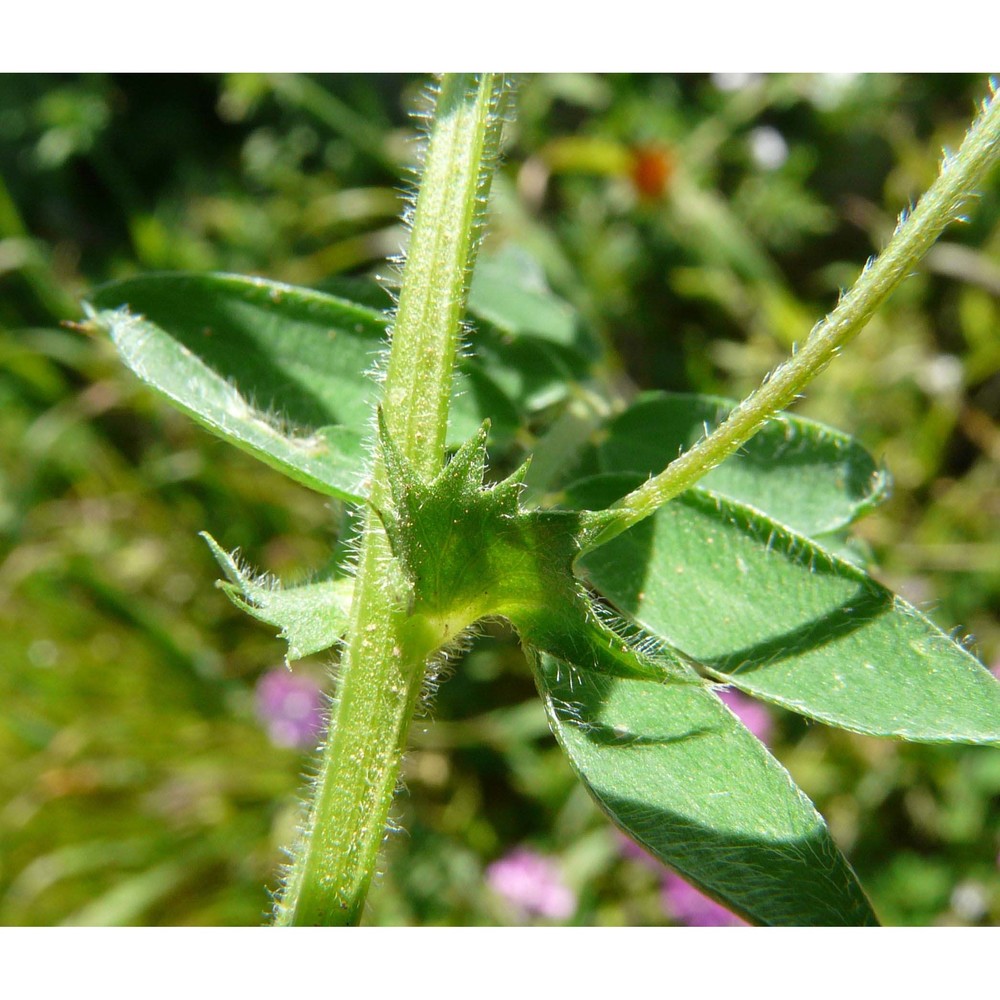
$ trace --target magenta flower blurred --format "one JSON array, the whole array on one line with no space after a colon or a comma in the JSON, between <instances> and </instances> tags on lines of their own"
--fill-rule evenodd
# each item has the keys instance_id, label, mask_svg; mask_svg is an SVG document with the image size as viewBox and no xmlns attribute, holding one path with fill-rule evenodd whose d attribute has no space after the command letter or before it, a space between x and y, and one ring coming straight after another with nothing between
<instances>
[{"instance_id":1,"label":"magenta flower blurred","mask_svg":"<svg viewBox=\"0 0 1000 1000\"><path fill-rule=\"evenodd\" d=\"M669 870L665 866L644 848L622 832L615 830L621 854L625 857L660 875Z\"/></svg>"},{"instance_id":2,"label":"magenta flower blurred","mask_svg":"<svg viewBox=\"0 0 1000 1000\"><path fill-rule=\"evenodd\" d=\"M537 916L557 920L566 920L576 911L577 902L575 894L562 880L557 867L552 860L528 848L516 848L508 854L489 865L486 871L487 882L492 889L511 903L526 916Z\"/></svg>"},{"instance_id":3,"label":"magenta flower blurred","mask_svg":"<svg viewBox=\"0 0 1000 1000\"><path fill-rule=\"evenodd\" d=\"M726 926L746 926L744 921L688 883L683 878L668 870L664 877L662 889L662 899L665 911L679 923L689 926L709 927Z\"/></svg>"},{"instance_id":4,"label":"magenta flower blurred","mask_svg":"<svg viewBox=\"0 0 1000 1000\"><path fill-rule=\"evenodd\" d=\"M677 922L689 926L744 926L745 922L699 891L664 865L642 847L620 832L618 838L622 854L658 874L661 880L661 900L665 914Z\"/></svg>"},{"instance_id":5,"label":"magenta flower blurred","mask_svg":"<svg viewBox=\"0 0 1000 1000\"><path fill-rule=\"evenodd\" d=\"M717 688L716 693L730 709L742 722L751 733L764 742L770 738L773 727L773 719L768 709L759 702L744 695L735 689L729 688L721 690Z\"/></svg>"},{"instance_id":6,"label":"magenta flower blurred","mask_svg":"<svg viewBox=\"0 0 1000 1000\"><path fill-rule=\"evenodd\" d=\"M280 746L312 749L316 747L323 724L323 699L322 690L318 682L306 676L294 674L287 669L277 668L261 676L256 688L257 710L273 742Z\"/></svg>"}]
</instances>

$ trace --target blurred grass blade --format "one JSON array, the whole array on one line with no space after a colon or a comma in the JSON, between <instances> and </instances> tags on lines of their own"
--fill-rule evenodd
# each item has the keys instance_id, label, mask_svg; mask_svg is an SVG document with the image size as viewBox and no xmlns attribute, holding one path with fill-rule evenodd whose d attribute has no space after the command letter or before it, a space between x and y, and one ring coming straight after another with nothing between
<instances>
[{"instance_id":1,"label":"blurred grass blade","mask_svg":"<svg viewBox=\"0 0 1000 1000\"><path fill-rule=\"evenodd\" d=\"M708 687L612 677L536 654L533 658L536 677L552 729L578 775L612 821L663 862L746 919L762 925L872 925L878 922L851 868L835 846L823 819L781 766Z\"/></svg>"},{"instance_id":2,"label":"blurred grass blade","mask_svg":"<svg viewBox=\"0 0 1000 1000\"><path fill-rule=\"evenodd\" d=\"M823 722L857 732L925 742L1000 743L1000 683L980 663L921 614L857 568L748 507L697 488L679 496L648 519L581 561L586 576L610 601L646 629L745 692ZM580 483L574 490L576 502L602 501L602 495L623 487L605 477Z\"/></svg>"},{"instance_id":3,"label":"blurred grass blade","mask_svg":"<svg viewBox=\"0 0 1000 1000\"><path fill-rule=\"evenodd\" d=\"M153 849L151 839L136 837L121 839L103 838L70 844L33 858L8 884L0 900L0 924L8 926L26 923L22 915L28 912L37 899L62 881L102 871L140 863Z\"/></svg>"},{"instance_id":4,"label":"blurred grass blade","mask_svg":"<svg viewBox=\"0 0 1000 1000\"><path fill-rule=\"evenodd\" d=\"M141 873L126 878L114 884L110 889L70 915L60 923L64 926L81 926L104 927L143 924L146 913L164 898L176 891L191 874L190 865L180 861L167 861Z\"/></svg>"},{"instance_id":5,"label":"blurred grass blade","mask_svg":"<svg viewBox=\"0 0 1000 1000\"><path fill-rule=\"evenodd\" d=\"M849 436L811 420L782 413L771 420L736 453L706 475L701 486L754 507L803 534L814 536L843 527L886 498L888 480L868 453ZM648 393L608 424L608 436L598 445L599 465L604 472L634 472L645 477L655 475L719 424L737 404L733 401L705 395L665 393Z\"/></svg>"},{"instance_id":6,"label":"blurred grass blade","mask_svg":"<svg viewBox=\"0 0 1000 1000\"><path fill-rule=\"evenodd\" d=\"M220 586L235 605L254 617L280 630L280 637L288 642L287 661L291 662L334 646L340 641L346 629L354 585L353 577L339 577L288 587L283 586L275 580L251 575L205 531L202 535L230 582L220 582Z\"/></svg>"}]
</instances>

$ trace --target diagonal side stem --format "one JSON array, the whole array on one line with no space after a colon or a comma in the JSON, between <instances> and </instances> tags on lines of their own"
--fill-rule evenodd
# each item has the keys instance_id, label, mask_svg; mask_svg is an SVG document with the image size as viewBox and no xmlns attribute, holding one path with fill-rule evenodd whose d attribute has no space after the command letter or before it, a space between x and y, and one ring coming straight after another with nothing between
<instances>
[{"instance_id":1,"label":"diagonal side stem","mask_svg":"<svg viewBox=\"0 0 1000 1000\"><path fill-rule=\"evenodd\" d=\"M938 177L912 212L902 218L889 244L877 258L869 262L856 282L831 313L813 329L806 342L755 391L740 404L718 428L652 478L607 510L584 518L583 552L603 545L691 486L752 437L773 415L790 404L802 390L862 330L874 313L932 246L946 226L957 219L1000 156L1000 98L994 93L984 104L956 155L945 157Z\"/></svg>"}]
</instances>

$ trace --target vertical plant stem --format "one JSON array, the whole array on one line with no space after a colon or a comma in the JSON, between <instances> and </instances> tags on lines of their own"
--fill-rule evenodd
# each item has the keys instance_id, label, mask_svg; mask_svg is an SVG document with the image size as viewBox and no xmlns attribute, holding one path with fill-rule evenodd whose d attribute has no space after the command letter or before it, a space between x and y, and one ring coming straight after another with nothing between
<instances>
[{"instance_id":1,"label":"vertical plant stem","mask_svg":"<svg viewBox=\"0 0 1000 1000\"><path fill-rule=\"evenodd\" d=\"M394 560L376 511L389 492L380 456L372 473L371 500L362 541L353 603L330 730L306 830L296 852L276 918L278 924L346 925L359 923L384 834L410 724L419 698L427 664L447 637L407 614L407 584ZM504 80L495 74L446 76L441 83L412 223L412 230L386 373L383 403L386 425L401 452L422 476L432 476L443 464L452 376L470 278L503 120Z\"/></svg>"},{"instance_id":2,"label":"vertical plant stem","mask_svg":"<svg viewBox=\"0 0 1000 1000\"><path fill-rule=\"evenodd\" d=\"M885 250L866 267L848 294L842 297L836 308L814 328L805 343L790 359L772 373L760 388L744 400L717 429L669 465L665 470L617 502L611 509L594 516L585 549L592 549L607 542L660 507L664 503L690 487L753 436L771 416L790 404L804 387L830 363L840 350L864 328L871 316L927 252L948 224L957 219L1000 156L1000 97L994 94L974 121L958 152L944 160L938 177L921 199L915 209L902 219Z\"/></svg>"}]
</instances>

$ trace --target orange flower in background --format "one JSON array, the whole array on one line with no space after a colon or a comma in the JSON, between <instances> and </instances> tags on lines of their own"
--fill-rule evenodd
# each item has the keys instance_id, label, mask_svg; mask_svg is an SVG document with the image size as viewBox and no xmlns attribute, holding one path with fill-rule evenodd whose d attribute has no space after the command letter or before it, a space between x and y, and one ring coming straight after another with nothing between
<instances>
[{"instance_id":1,"label":"orange flower in background","mask_svg":"<svg viewBox=\"0 0 1000 1000\"><path fill-rule=\"evenodd\" d=\"M675 164L673 156L666 147L655 145L636 146L632 151L631 174L632 182L642 197L653 200L661 198L666 191L674 172Z\"/></svg>"}]
</instances>

